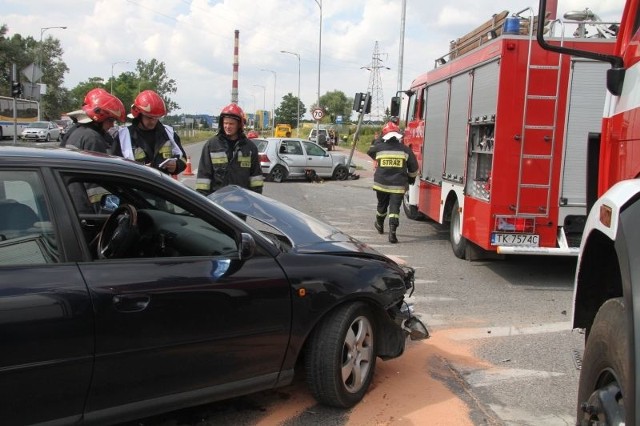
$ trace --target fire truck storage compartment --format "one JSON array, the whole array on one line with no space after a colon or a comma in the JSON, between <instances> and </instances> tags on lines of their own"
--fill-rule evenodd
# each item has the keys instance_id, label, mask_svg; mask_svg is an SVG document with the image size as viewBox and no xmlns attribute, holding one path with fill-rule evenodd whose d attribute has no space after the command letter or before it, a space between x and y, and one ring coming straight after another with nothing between
<instances>
[{"instance_id":1,"label":"fire truck storage compartment","mask_svg":"<svg viewBox=\"0 0 640 426\"><path fill-rule=\"evenodd\" d=\"M442 177L443 158L446 134L446 128L448 112L442 105L447 105L447 100L449 89L448 81L444 81L428 87L427 98L427 108L426 112L422 175L425 180L433 184L441 185Z\"/></svg>"},{"instance_id":2,"label":"fire truck storage compartment","mask_svg":"<svg viewBox=\"0 0 640 426\"><path fill-rule=\"evenodd\" d=\"M443 179L457 183L462 183L464 174L467 130L467 126L469 114L469 74L465 73L452 77L450 85L449 110L446 151L445 168Z\"/></svg>"},{"instance_id":3,"label":"fire truck storage compartment","mask_svg":"<svg viewBox=\"0 0 640 426\"><path fill-rule=\"evenodd\" d=\"M497 92L499 71L499 61L494 61L474 69L473 75L473 86L471 104L471 115L469 119L469 130L467 174L465 193L472 197L488 201L490 197L490 176L493 160L494 145L495 117L497 105Z\"/></svg>"}]
</instances>

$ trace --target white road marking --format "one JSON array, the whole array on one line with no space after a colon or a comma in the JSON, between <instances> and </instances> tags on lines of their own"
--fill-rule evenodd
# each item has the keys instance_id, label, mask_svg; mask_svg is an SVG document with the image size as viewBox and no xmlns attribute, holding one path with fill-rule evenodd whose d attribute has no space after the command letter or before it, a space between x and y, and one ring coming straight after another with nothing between
<instances>
[{"instance_id":1,"label":"white road marking","mask_svg":"<svg viewBox=\"0 0 640 426\"><path fill-rule=\"evenodd\" d=\"M575 424L575 414L553 415L541 413L531 413L524 410L506 407L495 404L489 404L489 407L508 425L534 425L557 426L565 426Z\"/></svg>"},{"instance_id":2,"label":"white road marking","mask_svg":"<svg viewBox=\"0 0 640 426\"><path fill-rule=\"evenodd\" d=\"M539 378L545 379L548 378L563 376L565 373L560 373L537 370L515 369L510 369L492 368L463 373L466 382L473 387L482 387L491 386L506 381L512 381L520 379ZM460 372L464 371L464 368L457 368Z\"/></svg>"},{"instance_id":3,"label":"white road marking","mask_svg":"<svg viewBox=\"0 0 640 426\"><path fill-rule=\"evenodd\" d=\"M556 332L567 331L573 329L571 322L558 322L556 323L548 323L525 327L512 326L498 327L483 327L468 331L462 331L452 336L453 339L459 341L464 340L479 339L497 337L504 337L521 335L538 334Z\"/></svg>"}]
</instances>

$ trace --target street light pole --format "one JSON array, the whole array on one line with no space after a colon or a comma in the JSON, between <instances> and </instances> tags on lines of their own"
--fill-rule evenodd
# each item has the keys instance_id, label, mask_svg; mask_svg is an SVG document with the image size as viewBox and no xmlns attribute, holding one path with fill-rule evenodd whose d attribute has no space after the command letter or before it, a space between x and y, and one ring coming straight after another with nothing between
<instances>
[{"instance_id":1,"label":"street light pole","mask_svg":"<svg viewBox=\"0 0 640 426\"><path fill-rule=\"evenodd\" d=\"M40 84L43 72L40 68L42 67L42 47L43 35L46 30L53 29L67 29L67 26L54 26L50 27L40 27L40 40L38 48L38 68L41 74L38 80ZM33 93L35 85L34 78L35 72L35 68L36 67L32 68L32 72L31 85L32 85L31 96L33 99ZM40 94L40 90L38 90L38 94Z\"/></svg>"},{"instance_id":2,"label":"street light pole","mask_svg":"<svg viewBox=\"0 0 640 426\"><path fill-rule=\"evenodd\" d=\"M273 136L275 136L275 114L276 96L276 83L277 75L275 71L267 69L261 69L261 71L270 72L273 74L274 78L273 106L272 111L272 131L274 134Z\"/></svg>"},{"instance_id":3,"label":"street light pole","mask_svg":"<svg viewBox=\"0 0 640 426\"><path fill-rule=\"evenodd\" d=\"M113 89L114 71L114 66L118 64L128 64L131 62L127 61L116 61L118 62L113 62L111 65L111 84L110 93L113 94Z\"/></svg>"},{"instance_id":4,"label":"street light pole","mask_svg":"<svg viewBox=\"0 0 640 426\"><path fill-rule=\"evenodd\" d=\"M300 54L293 52L281 50L281 53L290 54L296 56L298 60L298 75L297 108L297 123L296 136L300 138L300 133L299 135L300 129Z\"/></svg>"},{"instance_id":5,"label":"street light pole","mask_svg":"<svg viewBox=\"0 0 640 426\"><path fill-rule=\"evenodd\" d=\"M266 108L266 87L262 85L254 85L256 84L252 85L256 87L262 88L263 92L263 114ZM265 129L264 128L264 121L262 118L260 125L261 130Z\"/></svg>"},{"instance_id":6,"label":"street light pole","mask_svg":"<svg viewBox=\"0 0 640 426\"><path fill-rule=\"evenodd\" d=\"M320 108L320 90L321 72L321 68L322 34L322 0L314 0L318 6L320 11L319 32L319 38L318 61L318 79L317 100L317 108ZM317 120L316 129L316 139L319 135L319 128L320 120Z\"/></svg>"}]
</instances>

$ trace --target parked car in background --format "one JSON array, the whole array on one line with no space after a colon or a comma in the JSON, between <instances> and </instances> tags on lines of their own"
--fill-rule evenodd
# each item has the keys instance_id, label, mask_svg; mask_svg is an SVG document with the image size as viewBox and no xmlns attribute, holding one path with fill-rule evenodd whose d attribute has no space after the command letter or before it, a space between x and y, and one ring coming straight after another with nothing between
<instances>
[{"instance_id":1,"label":"parked car in background","mask_svg":"<svg viewBox=\"0 0 640 426\"><path fill-rule=\"evenodd\" d=\"M275 130L274 133L274 137L291 137L292 135L292 129L291 125L287 124L276 124Z\"/></svg>"},{"instance_id":2,"label":"parked car in background","mask_svg":"<svg viewBox=\"0 0 640 426\"><path fill-rule=\"evenodd\" d=\"M269 181L281 182L289 178L305 178L305 171L310 169L315 171L316 175L322 178L331 178L335 180L346 180L352 171L347 164L348 159L345 155L329 152L317 144L308 140L293 138L269 138L261 140L254 140L258 147L262 172ZM355 171L355 165L352 165L353 171Z\"/></svg>"},{"instance_id":3,"label":"parked car in background","mask_svg":"<svg viewBox=\"0 0 640 426\"><path fill-rule=\"evenodd\" d=\"M48 121L37 121L31 123L26 127L23 130L21 134L21 139L26 140L44 141L59 140L61 139L61 133L60 129L56 123Z\"/></svg>"},{"instance_id":4,"label":"parked car in background","mask_svg":"<svg viewBox=\"0 0 640 426\"><path fill-rule=\"evenodd\" d=\"M116 424L181 408L289 385L301 366L312 393L320 403L344 409L361 401L373 378L377 359L393 359L403 353L407 336L415 340L428 338L428 332L404 299L413 289L415 271L327 224L265 196L232 185L221 189L207 198L157 170L118 158L75 150L0 146L0 292L2 349L0 356L0 418L3 424Z\"/></svg>"},{"instance_id":5,"label":"parked car in background","mask_svg":"<svg viewBox=\"0 0 640 426\"><path fill-rule=\"evenodd\" d=\"M315 127L310 130L308 140L312 141L329 150L332 150L333 146L329 143L330 139L328 129L322 128L317 129Z\"/></svg>"}]
</instances>

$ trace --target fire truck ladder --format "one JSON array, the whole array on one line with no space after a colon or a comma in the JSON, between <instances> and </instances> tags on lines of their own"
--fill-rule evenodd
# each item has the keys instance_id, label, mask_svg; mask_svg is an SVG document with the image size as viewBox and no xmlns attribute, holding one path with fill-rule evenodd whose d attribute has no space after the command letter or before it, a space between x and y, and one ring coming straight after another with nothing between
<instances>
[{"instance_id":1,"label":"fire truck ladder","mask_svg":"<svg viewBox=\"0 0 640 426\"><path fill-rule=\"evenodd\" d=\"M516 205L512 207L516 215L531 217L545 217L549 215L553 166L553 155L555 147L558 115L558 104L560 88L561 66L562 58L559 54L557 64L532 64L532 46L535 41L533 33L533 22L529 24L529 39L524 99L524 107L520 140L520 158ZM537 206L536 210L523 207L523 194L528 193L546 192L546 204ZM555 81L555 93L549 94L536 93L531 83L532 73L540 80L544 77L544 81ZM547 170L546 181L538 179L534 182L522 172L526 163L529 169ZM534 107L547 109L552 108L554 112L550 115L542 114L545 118L534 123L528 112ZM538 137L545 131L549 132L543 138L547 146L544 150L540 150L540 142L535 140L532 134ZM540 86L539 82L536 86ZM536 198L540 198L539 194Z\"/></svg>"}]
</instances>

